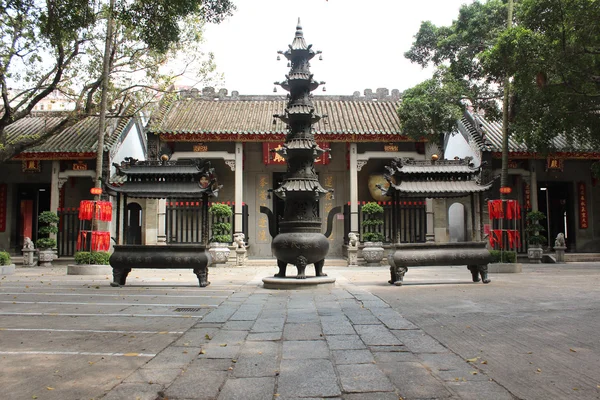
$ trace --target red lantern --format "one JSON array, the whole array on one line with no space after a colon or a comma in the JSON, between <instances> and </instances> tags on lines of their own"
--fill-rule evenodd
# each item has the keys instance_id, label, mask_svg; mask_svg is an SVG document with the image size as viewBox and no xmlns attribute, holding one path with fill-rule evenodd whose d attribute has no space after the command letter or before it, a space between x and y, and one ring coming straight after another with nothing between
<instances>
[{"instance_id":1,"label":"red lantern","mask_svg":"<svg viewBox=\"0 0 600 400\"><path fill-rule=\"evenodd\" d=\"M93 195L100 195L102 194L102 190L101 188L97 188L95 187L90 189L90 193Z\"/></svg>"},{"instance_id":2,"label":"red lantern","mask_svg":"<svg viewBox=\"0 0 600 400\"><path fill-rule=\"evenodd\" d=\"M512 192L512 188L510 187L500 187L500 193L503 194L510 194Z\"/></svg>"}]
</instances>

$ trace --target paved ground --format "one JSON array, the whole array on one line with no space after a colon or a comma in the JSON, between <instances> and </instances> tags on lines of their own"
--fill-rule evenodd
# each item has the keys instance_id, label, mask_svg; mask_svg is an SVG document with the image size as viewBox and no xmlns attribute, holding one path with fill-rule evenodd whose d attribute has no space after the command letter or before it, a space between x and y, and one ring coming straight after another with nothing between
<instances>
[{"instance_id":1,"label":"paved ground","mask_svg":"<svg viewBox=\"0 0 600 400\"><path fill-rule=\"evenodd\" d=\"M106 276L67 276L65 267L22 269L0 281L0 380L3 399L314 399L323 398L346 399L600 399L600 264L588 263L530 267L526 266L522 274L495 274L491 285L472 284L466 267L411 268L402 287L387 285L388 268L362 268L326 267L326 272L337 278L336 287L289 291L262 289L261 278L273 274L275 267L212 268L209 288L199 288L191 271L133 270L126 288L111 288Z\"/></svg>"}]
</instances>

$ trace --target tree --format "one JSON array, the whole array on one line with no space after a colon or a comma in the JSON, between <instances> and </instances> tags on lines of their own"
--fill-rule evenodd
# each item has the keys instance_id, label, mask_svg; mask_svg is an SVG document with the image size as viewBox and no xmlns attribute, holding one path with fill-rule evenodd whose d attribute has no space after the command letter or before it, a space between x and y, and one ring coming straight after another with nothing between
<instances>
[{"instance_id":1,"label":"tree","mask_svg":"<svg viewBox=\"0 0 600 400\"><path fill-rule=\"evenodd\" d=\"M587 144L595 148L600 144L600 24L600 2L593 0L522 0L516 10L517 25L503 32L493 47L486 52L483 61L490 74L513 76L511 87L515 97L511 123L511 128L519 138L538 150L552 150L552 138L561 133L572 143Z\"/></svg>"},{"instance_id":2,"label":"tree","mask_svg":"<svg viewBox=\"0 0 600 400\"><path fill-rule=\"evenodd\" d=\"M432 64L438 68L433 83L438 87L433 96L422 94L421 102L424 108L451 97L459 108L471 106L478 111L483 111L489 120L498 120L502 114L499 107L506 84L506 79L510 76L510 93L506 127L517 139L524 140L531 149L539 151L550 150L553 137L562 133L570 140L581 143L600 144L600 24L600 3L595 0L521 0L516 3L513 17L514 27L509 27L507 20L511 1L491 0L484 2L477 1L461 8L457 19L449 26L438 27L429 22L422 23L411 48L404 56L424 67ZM423 108L419 111L404 112L404 120L420 121L423 114ZM421 132L430 132L428 126L422 124ZM445 119L451 119L451 114L444 114ZM399 112L403 114L403 104Z\"/></svg>"},{"instance_id":3,"label":"tree","mask_svg":"<svg viewBox=\"0 0 600 400\"><path fill-rule=\"evenodd\" d=\"M98 115L99 91L102 84L103 45L109 8L101 2L88 0L0 0L0 13L5 17L0 24L0 90L2 97L2 107L0 111L0 163L8 160L25 149L41 142L90 115ZM110 58L111 92L108 100L109 108L118 109L133 103L142 104L157 93L142 89L163 90L172 80L173 75L161 73L161 67L183 47L192 54L200 37L203 22L219 22L235 8L230 0L157 0L151 1L133 0L126 2L118 2L114 10L115 32ZM76 108L57 125L40 134L12 142L8 142L6 128L29 115L36 105L56 89L74 98ZM211 59L202 65L203 72L212 67Z\"/></svg>"}]
</instances>

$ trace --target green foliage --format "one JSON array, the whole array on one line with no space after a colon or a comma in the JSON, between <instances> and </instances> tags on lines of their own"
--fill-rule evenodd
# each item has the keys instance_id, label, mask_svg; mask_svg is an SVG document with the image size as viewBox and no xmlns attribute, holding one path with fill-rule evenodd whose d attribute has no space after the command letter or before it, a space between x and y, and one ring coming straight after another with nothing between
<instances>
[{"instance_id":1,"label":"green foliage","mask_svg":"<svg viewBox=\"0 0 600 400\"><path fill-rule=\"evenodd\" d=\"M375 202L369 202L362 206L361 210L364 216L365 217L361 223L363 228L362 239L364 241L384 241L384 236L378 231L384 222L382 216L384 211L383 207Z\"/></svg>"},{"instance_id":2,"label":"green foliage","mask_svg":"<svg viewBox=\"0 0 600 400\"><path fill-rule=\"evenodd\" d=\"M104 265L109 265L110 253L106 252L93 252L81 251L75 253L74 258L76 264L83 264Z\"/></svg>"},{"instance_id":3,"label":"green foliage","mask_svg":"<svg viewBox=\"0 0 600 400\"><path fill-rule=\"evenodd\" d=\"M490 250L492 261L491 259L491 263L516 263L516 252L512 251L511 251Z\"/></svg>"},{"instance_id":4,"label":"green foliage","mask_svg":"<svg viewBox=\"0 0 600 400\"><path fill-rule=\"evenodd\" d=\"M97 115L100 100L107 21L111 13L114 24L113 48L110 53L108 107L121 115L128 106L128 114L156 100L158 94L168 92L176 77L185 74L205 81L216 80L213 55L204 53L200 47L204 22L218 23L235 9L231 0L146 0L116 1L115 9L111 11L107 0L80 0L38 1L32 0L0 1L0 12L2 16L0 46L0 92L5 93L0 104L4 116L0 120L0 163L8 160L23 150L39 143L90 115ZM62 123L35 135L23 135L12 141L7 140L7 127L30 114L35 105L55 91L60 91L76 103L76 107ZM20 93L13 88L24 88ZM178 63L168 64L176 58Z\"/></svg>"},{"instance_id":5,"label":"green foliage","mask_svg":"<svg viewBox=\"0 0 600 400\"><path fill-rule=\"evenodd\" d=\"M385 239L383 235L383 234L376 232L366 232L362 234L362 238L364 242L380 242L384 240Z\"/></svg>"},{"instance_id":6,"label":"green foliage","mask_svg":"<svg viewBox=\"0 0 600 400\"><path fill-rule=\"evenodd\" d=\"M10 265L11 263L11 258L9 253L5 251L0 251L0 265Z\"/></svg>"},{"instance_id":7,"label":"green foliage","mask_svg":"<svg viewBox=\"0 0 600 400\"><path fill-rule=\"evenodd\" d=\"M213 203L208 211L217 221L213 223L211 229L212 233L211 242L215 242L228 243L232 241L231 232L232 227L230 223L222 221L222 219L230 218L233 214L232 208L225 204L217 203Z\"/></svg>"},{"instance_id":8,"label":"green foliage","mask_svg":"<svg viewBox=\"0 0 600 400\"><path fill-rule=\"evenodd\" d=\"M59 218L56 213L49 211L43 211L38 217L38 223L40 226L38 229L38 234L40 238L36 242L36 247L41 250L46 249L51 249L56 247L56 240L48 237L51 233L57 233L58 229L57 225L59 221Z\"/></svg>"},{"instance_id":9,"label":"green foliage","mask_svg":"<svg viewBox=\"0 0 600 400\"><path fill-rule=\"evenodd\" d=\"M564 133L570 143L587 143L597 146L600 142L600 32L597 22L600 18L600 4L595 0L521 0L516 10L517 25L499 35L497 43L486 52L483 62L487 69L497 75L513 76L512 90L516 96L512 131L538 151L552 150L551 143L556 133Z\"/></svg>"},{"instance_id":10,"label":"green foliage","mask_svg":"<svg viewBox=\"0 0 600 400\"><path fill-rule=\"evenodd\" d=\"M397 111L400 121L403 133L417 140L424 138L443 146L443 134L453 131L457 121L462 117L463 107L459 102L464 92L462 83L454 79L449 75L445 76L437 72L432 79L427 80L404 92L402 97L402 101Z\"/></svg>"},{"instance_id":11,"label":"green foliage","mask_svg":"<svg viewBox=\"0 0 600 400\"><path fill-rule=\"evenodd\" d=\"M547 218L544 213L537 211L529 211L526 216L526 220L527 224L525 228L525 232L527 236L527 243L534 245L540 245L546 243L547 238L539 233L547 230L539 223Z\"/></svg>"},{"instance_id":12,"label":"green foliage","mask_svg":"<svg viewBox=\"0 0 600 400\"><path fill-rule=\"evenodd\" d=\"M433 78L408 91L410 103L400 107L399 113L403 127L410 136L434 134L447 129L456 110L467 105L485 113L486 119L499 121L501 114L499 106L503 94L505 78L511 77L509 112L509 133L519 140L524 140L530 149L538 151L552 151L552 138L563 132L570 145L587 144L592 147L600 145L600 36L597 22L600 18L600 5L597 0L525 0L515 1L513 28L507 29L507 2L503 0L476 1L461 7L458 18L449 26L436 26L428 21L422 23L410 50L404 56L423 67L433 65L438 68ZM445 101L451 102L452 106L444 106Z\"/></svg>"},{"instance_id":13,"label":"green foliage","mask_svg":"<svg viewBox=\"0 0 600 400\"><path fill-rule=\"evenodd\" d=\"M208 212L212 215L217 218L230 217L232 216L233 212L230 206L220 203L213 203L209 209Z\"/></svg>"}]
</instances>

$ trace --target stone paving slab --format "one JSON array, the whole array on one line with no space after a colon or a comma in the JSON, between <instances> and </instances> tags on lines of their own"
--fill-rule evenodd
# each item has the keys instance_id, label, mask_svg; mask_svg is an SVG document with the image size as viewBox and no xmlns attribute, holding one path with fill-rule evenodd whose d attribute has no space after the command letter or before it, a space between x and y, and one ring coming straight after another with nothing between
<instances>
[{"instance_id":1,"label":"stone paving slab","mask_svg":"<svg viewBox=\"0 0 600 400\"><path fill-rule=\"evenodd\" d=\"M75 333L80 324L72 324L73 332L55 333L55 339L64 338L59 342L63 348L69 345L67 338L78 341L81 349L87 350L94 346L93 341L79 338L99 337L98 345L106 351L129 348L148 352L150 359L121 364L121 372L106 383L101 393L107 399L137 398L182 400L201 399L219 400L238 399L337 399L341 400L442 399L497 399L512 398L509 392L490 378L480 366L469 363L406 319L379 297L341 278L334 288L294 291L274 291L261 288L259 274L252 276L246 272L245 278L237 280L235 286L221 282L213 293L225 294L215 309L207 309L206 315L181 316L157 302L147 317L93 319L100 324L107 320L106 329L117 329L124 324L133 331L142 331L146 325L154 327L156 333L119 335L125 339L114 344L110 334ZM149 270L139 271L140 285L121 287L115 296L143 295L146 288L142 285ZM152 293L159 295L166 292L203 293L201 289L184 286L163 288ZM65 305L39 303L34 308L45 312L72 311ZM18 350L19 333L10 333L10 337L2 342ZM97 299L92 299L86 310L97 313L116 311L91 304ZM148 281L157 285L169 271L161 271L160 279L153 278ZM161 316L151 317L152 313L168 312L174 315ZM141 314L144 306L133 305L122 310L136 308ZM36 334L27 332L33 343ZM162 299L174 304L173 297ZM36 325L23 325L25 330ZM0 316L0 324L7 318Z\"/></svg>"}]
</instances>

